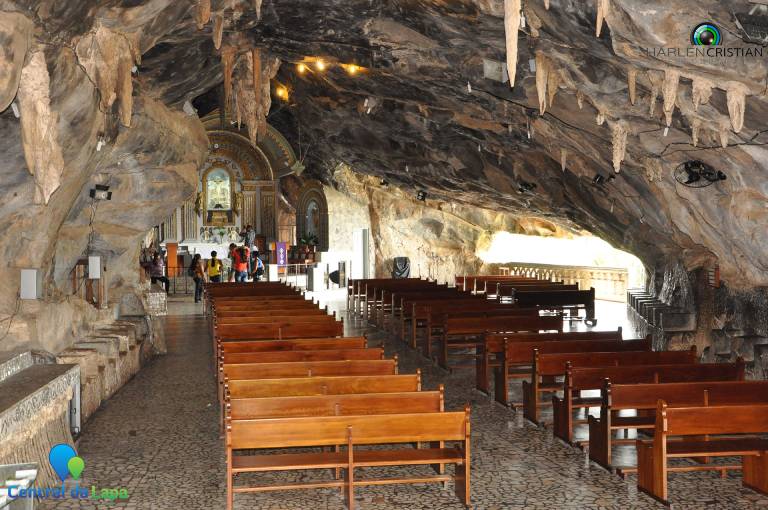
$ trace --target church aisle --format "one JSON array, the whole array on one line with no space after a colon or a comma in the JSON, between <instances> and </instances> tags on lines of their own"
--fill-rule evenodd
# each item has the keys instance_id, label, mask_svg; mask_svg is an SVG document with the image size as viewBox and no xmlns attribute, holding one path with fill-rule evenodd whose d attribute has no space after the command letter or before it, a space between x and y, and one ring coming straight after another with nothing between
<instances>
[{"instance_id":1,"label":"church aisle","mask_svg":"<svg viewBox=\"0 0 768 510\"><path fill-rule=\"evenodd\" d=\"M191 302L174 301L169 304L169 317L164 321L169 355L155 359L101 409L87 425L77 450L87 463L81 483L90 487L127 487L131 499L113 503L69 500L41 502L39 509L104 508L182 510L224 509L225 466L222 442L218 434L218 413L210 360L210 347L206 321ZM449 374L429 364L385 332L366 327L359 320L347 320L347 335L368 332L372 344L384 340L388 356L398 353L401 374L422 370L425 389L434 389L440 384L446 385L446 409L461 409L467 401L472 407L472 508L485 510L540 509L631 509L664 508L648 497L637 493L634 476L625 481L586 461L586 454L554 439L550 431L524 422L521 414L503 408L473 389L472 372L461 369ZM695 473L670 476L670 486L677 508L750 508L768 504L768 498L742 488L737 474L723 480L713 473ZM361 488L357 493L361 510L462 509L452 490L433 484L408 486L398 485ZM344 508L340 494L334 490L290 491L237 496L236 509L283 510L335 510ZM310 480L315 475L311 474L273 475L285 481ZM377 474L386 475L399 470L380 470Z\"/></svg>"}]
</instances>

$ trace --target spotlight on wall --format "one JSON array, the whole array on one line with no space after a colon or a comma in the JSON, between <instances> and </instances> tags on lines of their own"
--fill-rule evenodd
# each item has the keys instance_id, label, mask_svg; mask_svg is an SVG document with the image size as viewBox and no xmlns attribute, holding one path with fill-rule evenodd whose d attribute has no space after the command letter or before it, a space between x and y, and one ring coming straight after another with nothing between
<instances>
[{"instance_id":1,"label":"spotlight on wall","mask_svg":"<svg viewBox=\"0 0 768 510\"><path fill-rule=\"evenodd\" d=\"M416 196L417 200L421 201L425 201L427 196L427 194L425 191L421 190L419 190Z\"/></svg>"},{"instance_id":2,"label":"spotlight on wall","mask_svg":"<svg viewBox=\"0 0 768 510\"><path fill-rule=\"evenodd\" d=\"M289 93L287 88L281 85L276 88L276 89L275 93L278 98L284 101L288 101L289 97Z\"/></svg>"},{"instance_id":3,"label":"spotlight on wall","mask_svg":"<svg viewBox=\"0 0 768 510\"><path fill-rule=\"evenodd\" d=\"M109 186L105 185L97 184L94 188L90 190L89 195L92 199L99 200L111 200L112 196L112 192L109 191Z\"/></svg>"},{"instance_id":4,"label":"spotlight on wall","mask_svg":"<svg viewBox=\"0 0 768 510\"><path fill-rule=\"evenodd\" d=\"M358 74L361 70L361 67L356 64L341 64L341 65L350 76L354 76Z\"/></svg>"},{"instance_id":5,"label":"spotlight on wall","mask_svg":"<svg viewBox=\"0 0 768 510\"><path fill-rule=\"evenodd\" d=\"M318 59L315 63L315 66L317 70L322 72L323 71L326 69L326 65L324 61L322 59Z\"/></svg>"},{"instance_id":6,"label":"spotlight on wall","mask_svg":"<svg viewBox=\"0 0 768 510\"><path fill-rule=\"evenodd\" d=\"M297 66L297 72L300 74L305 74L307 70L307 66L303 63L299 63Z\"/></svg>"}]
</instances>

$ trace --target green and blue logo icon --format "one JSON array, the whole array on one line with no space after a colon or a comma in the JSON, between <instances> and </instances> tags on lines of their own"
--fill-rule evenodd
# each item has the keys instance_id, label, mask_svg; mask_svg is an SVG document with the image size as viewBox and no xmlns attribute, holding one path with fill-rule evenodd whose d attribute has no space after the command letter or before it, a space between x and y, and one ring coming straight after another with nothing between
<instances>
[{"instance_id":1,"label":"green and blue logo icon","mask_svg":"<svg viewBox=\"0 0 768 510\"><path fill-rule=\"evenodd\" d=\"M119 500L126 500L130 497L127 488L99 488L94 485L88 487L80 485L79 481L85 468L85 462L69 444L59 444L50 449L48 458L51 467L61 481L61 486L51 488L29 487L17 485L8 485L7 494L11 500L22 498L53 499L62 499L66 498L79 499L104 500L112 501ZM70 476L75 482L66 488L65 483Z\"/></svg>"},{"instance_id":2,"label":"green and blue logo icon","mask_svg":"<svg viewBox=\"0 0 768 510\"><path fill-rule=\"evenodd\" d=\"M698 46L718 46L722 44L722 35L720 30L717 26L710 22L703 22L694 27L691 33L691 44Z\"/></svg>"},{"instance_id":3,"label":"green and blue logo icon","mask_svg":"<svg viewBox=\"0 0 768 510\"><path fill-rule=\"evenodd\" d=\"M77 455L76 451L69 444L58 444L51 449L49 453L49 462L52 468L63 482L70 476L75 480L79 479L85 467L85 463L83 459Z\"/></svg>"}]
</instances>

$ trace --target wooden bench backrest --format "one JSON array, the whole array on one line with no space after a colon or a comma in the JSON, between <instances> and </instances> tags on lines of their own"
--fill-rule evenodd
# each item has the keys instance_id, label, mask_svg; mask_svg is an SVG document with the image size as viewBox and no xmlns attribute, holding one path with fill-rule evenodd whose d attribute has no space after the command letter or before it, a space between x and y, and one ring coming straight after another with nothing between
<instances>
[{"instance_id":1,"label":"wooden bench backrest","mask_svg":"<svg viewBox=\"0 0 768 510\"><path fill-rule=\"evenodd\" d=\"M524 342L511 341L507 340L503 350L507 363L529 363L536 350L541 355L547 354L568 353L612 352L629 351L651 351L651 338L645 339L623 340L564 340Z\"/></svg>"},{"instance_id":2,"label":"wooden bench backrest","mask_svg":"<svg viewBox=\"0 0 768 510\"><path fill-rule=\"evenodd\" d=\"M379 348L358 349L341 349L274 351L258 352L236 353L224 353L222 361L225 365L230 364L263 363L307 361L359 360L373 360L384 359L384 350Z\"/></svg>"},{"instance_id":3,"label":"wooden bench backrest","mask_svg":"<svg viewBox=\"0 0 768 510\"><path fill-rule=\"evenodd\" d=\"M263 295L259 296L225 296L212 298L213 305L232 305L258 303L268 303L272 302L289 304L290 303L312 302L303 295L297 294L292 294L290 295L273 295L267 296Z\"/></svg>"},{"instance_id":4,"label":"wooden bench backrest","mask_svg":"<svg viewBox=\"0 0 768 510\"><path fill-rule=\"evenodd\" d=\"M257 285L244 288L235 288L207 289L206 292L212 298L248 297L279 296L302 296L298 290L290 288L284 286L280 287L261 288Z\"/></svg>"},{"instance_id":5,"label":"wooden bench backrest","mask_svg":"<svg viewBox=\"0 0 768 510\"><path fill-rule=\"evenodd\" d=\"M241 399L235 399L227 401L227 410L231 419L255 419L302 416L364 415L369 414L407 414L427 412L440 412L444 410L444 395L442 387L437 391L378 393L300 396Z\"/></svg>"},{"instance_id":6,"label":"wooden bench backrest","mask_svg":"<svg viewBox=\"0 0 768 510\"><path fill-rule=\"evenodd\" d=\"M330 321L321 323L305 322L290 322L237 325L224 325L219 327L216 332L218 338L235 340L258 339L308 338L317 337L330 337L343 335L343 322Z\"/></svg>"},{"instance_id":7,"label":"wooden bench backrest","mask_svg":"<svg viewBox=\"0 0 768 510\"><path fill-rule=\"evenodd\" d=\"M534 369L538 375L564 375L566 368L566 363L570 362L572 367L591 366L595 367L652 364L658 365L663 364L691 364L698 361L698 355L695 348L683 351L635 351L613 352L564 353L542 354L534 353Z\"/></svg>"},{"instance_id":8,"label":"wooden bench backrest","mask_svg":"<svg viewBox=\"0 0 768 510\"><path fill-rule=\"evenodd\" d=\"M236 317L228 317L216 318L215 324L219 327L223 326L232 325L267 324L282 322L294 323L313 323L336 322L336 317L325 313L317 314L309 314L299 313L301 314L279 315L276 314L270 315Z\"/></svg>"},{"instance_id":9,"label":"wooden bench backrest","mask_svg":"<svg viewBox=\"0 0 768 510\"><path fill-rule=\"evenodd\" d=\"M469 409L463 412L454 412L344 416L279 418L258 420L233 420L227 424L227 446L236 449L323 446L337 445L346 443L350 435L354 444L382 444L405 443L425 441L465 441L469 434Z\"/></svg>"},{"instance_id":10,"label":"wooden bench backrest","mask_svg":"<svg viewBox=\"0 0 768 510\"><path fill-rule=\"evenodd\" d=\"M397 375L397 359L379 360L352 360L330 361L308 361L261 363L227 364L223 365L223 373L228 380L303 377L339 375Z\"/></svg>"},{"instance_id":11,"label":"wooden bench backrest","mask_svg":"<svg viewBox=\"0 0 768 510\"><path fill-rule=\"evenodd\" d=\"M491 352L501 352L506 338L510 342L537 342L560 341L583 340L587 341L602 340L622 340L622 329L620 328L614 331L559 332L542 333L536 332L525 332L500 334L490 333L485 335L485 347Z\"/></svg>"},{"instance_id":12,"label":"wooden bench backrest","mask_svg":"<svg viewBox=\"0 0 768 510\"><path fill-rule=\"evenodd\" d=\"M273 316L320 315L328 315L327 310L316 306L305 307L281 308L265 308L255 304L254 308L246 310L215 310L215 316L218 320L226 318L240 318Z\"/></svg>"},{"instance_id":13,"label":"wooden bench backrest","mask_svg":"<svg viewBox=\"0 0 768 510\"><path fill-rule=\"evenodd\" d=\"M227 383L227 392L231 398L246 398L309 395L324 395L350 393L379 393L421 391L421 376L418 370L416 374L363 376L327 376L292 378L276 379L264 379L232 380Z\"/></svg>"},{"instance_id":14,"label":"wooden bench backrest","mask_svg":"<svg viewBox=\"0 0 768 510\"><path fill-rule=\"evenodd\" d=\"M477 318L514 317L538 319L540 317L540 313L539 309L533 308L523 308L499 306L499 307L491 305L484 307L468 307L449 309L441 309L436 311L430 308L428 312L433 323L442 323L451 318L460 318L464 319ZM561 323L563 318L560 318Z\"/></svg>"},{"instance_id":15,"label":"wooden bench backrest","mask_svg":"<svg viewBox=\"0 0 768 510\"><path fill-rule=\"evenodd\" d=\"M249 352L278 351L282 350L287 351L309 350L332 349L363 349L367 347L367 339L364 337L348 337L346 338L300 338L285 340L252 340L238 341L234 340L222 341L220 344L221 351L227 353L234 353L238 352L245 353Z\"/></svg>"},{"instance_id":16,"label":"wooden bench backrest","mask_svg":"<svg viewBox=\"0 0 768 510\"><path fill-rule=\"evenodd\" d=\"M668 383L679 383L691 381L733 381L743 379L744 368L743 363L738 364L724 363L695 363L689 364L632 365L616 367L578 367L566 366L566 386L575 390L597 389L602 387L606 379L619 384Z\"/></svg>"},{"instance_id":17,"label":"wooden bench backrest","mask_svg":"<svg viewBox=\"0 0 768 510\"><path fill-rule=\"evenodd\" d=\"M659 400L663 400L671 407L679 407L709 405L722 405L763 403L768 404L768 381L721 380L721 381L678 382L654 384L615 384L605 380L602 394L605 404L615 409L655 409Z\"/></svg>"},{"instance_id":18,"label":"wooden bench backrest","mask_svg":"<svg viewBox=\"0 0 768 510\"><path fill-rule=\"evenodd\" d=\"M276 309L292 310L307 309L317 309L319 306L311 301L299 301L285 300L283 301L278 301L260 302L258 301L222 304L211 308L213 314L220 312L238 312L255 310Z\"/></svg>"},{"instance_id":19,"label":"wooden bench backrest","mask_svg":"<svg viewBox=\"0 0 768 510\"><path fill-rule=\"evenodd\" d=\"M745 405L723 406L689 407L668 407L663 400L659 400L657 409L656 422L656 430L669 435L747 434L768 433L768 405Z\"/></svg>"},{"instance_id":20,"label":"wooden bench backrest","mask_svg":"<svg viewBox=\"0 0 768 510\"><path fill-rule=\"evenodd\" d=\"M476 334L490 332L521 331L527 331L550 330L561 331L563 326L563 321L561 317L553 316L544 316L540 317L510 317L472 318L447 318L444 326L446 334Z\"/></svg>"}]
</instances>

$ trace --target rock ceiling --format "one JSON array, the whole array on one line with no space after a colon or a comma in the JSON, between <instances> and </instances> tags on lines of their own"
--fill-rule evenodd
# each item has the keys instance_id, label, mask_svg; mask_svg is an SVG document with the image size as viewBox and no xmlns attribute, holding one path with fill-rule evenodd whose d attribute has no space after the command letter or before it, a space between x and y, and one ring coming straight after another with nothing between
<instances>
[{"instance_id":1,"label":"rock ceiling","mask_svg":"<svg viewBox=\"0 0 768 510\"><path fill-rule=\"evenodd\" d=\"M46 210L51 217L31 229L64 239L41 247L43 253L70 260L95 238L119 256L118 225L145 229L168 213L166 206L188 190L165 185L168 168L183 177L205 155L204 135L195 118L181 112L186 101L220 96L214 89L221 84L234 112L257 136L266 115L307 157L308 171L328 181L340 161L411 191L426 190L429 197L537 217L588 230L642 257L649 265L680 259L689 268L720 265L723 278L735 287L768 285L768 190L765 121L768 111L765 57L692 58L654 51L659 48L691 48L691 29L705 20L715 23L723 33L723 48L750 47L735 15L748 12L754 4L733 1L563 0L443 0L47 0L0 0L0 110L14 101L22 116L19 122L8 109L0 117L5 196L19 193L35 205L28 212L9 199L0 217L9 227ZM84 196L91 184L112 175L125 200L110 204L110 220L96 227ZM728 179L701 190L677 184L672 174L679 164L696 158L727 174ZM502 62L516 63L514 87L500 81ZM301 74L296 63L321 57L328 66L321 73L311 62ZM274 97L277 83L287 91L288 99ZM361 66L353 75L337 63ZM124 207L141 202L144 215ZM13 175L22 165L30 176Z\"/></svg>"}]
</instances>

